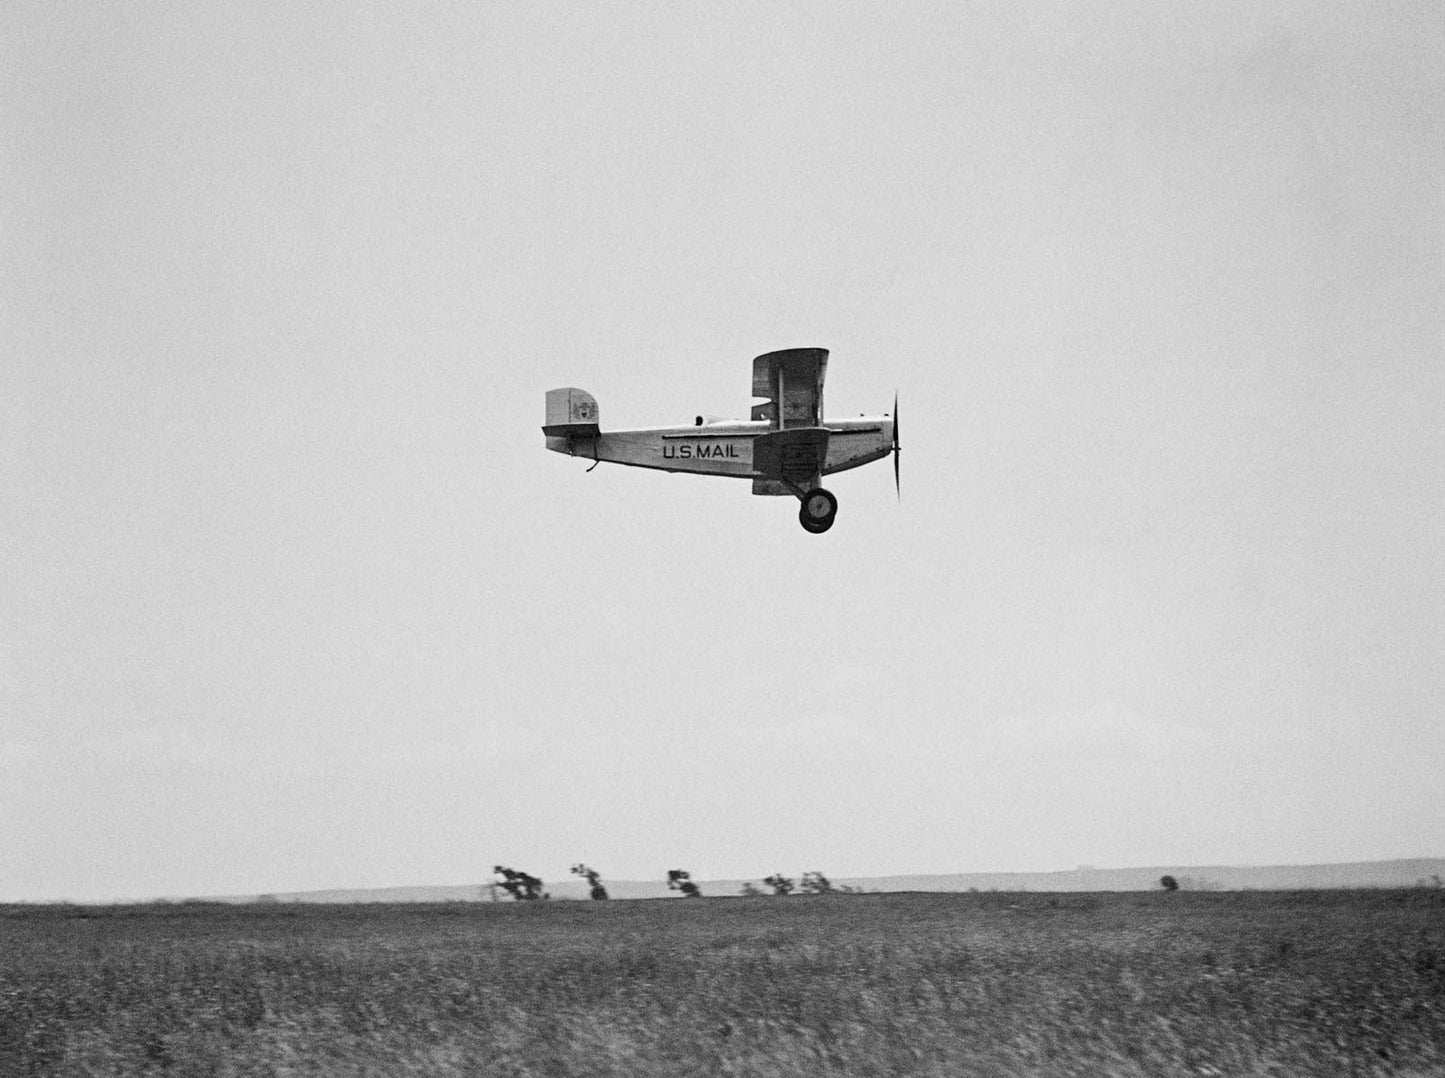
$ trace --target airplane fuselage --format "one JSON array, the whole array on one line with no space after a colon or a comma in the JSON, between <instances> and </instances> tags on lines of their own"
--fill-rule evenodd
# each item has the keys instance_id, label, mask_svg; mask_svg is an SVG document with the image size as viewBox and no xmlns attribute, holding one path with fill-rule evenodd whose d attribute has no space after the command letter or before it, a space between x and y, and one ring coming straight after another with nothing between
<instances>
[{"instance_id":1,"label":"airplane fuselage","mask_svg":"<svg viewBox=\"0 0 1445 1078\"><path fill-rule=\"evenodd\" d=\"M727 420L696 425L609 431L584 437L547 436L546 449L580 458L667 471L756 479L764 477L754 466L754 439L777 429L768 421ZM891 452L893 424L890 416L827 421L820 426L829 432L823 475L845 470L883 458Z\"/></svg>"}]
</instances>

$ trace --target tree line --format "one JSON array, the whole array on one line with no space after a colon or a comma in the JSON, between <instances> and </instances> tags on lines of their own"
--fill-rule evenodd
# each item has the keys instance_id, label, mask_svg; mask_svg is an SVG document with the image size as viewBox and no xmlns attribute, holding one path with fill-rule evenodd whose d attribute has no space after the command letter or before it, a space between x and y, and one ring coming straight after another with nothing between
<instances>
[{"instance_id":1,"label":"tree line","mask_svg":"<svg viewBox=\"0 0 1445 1078\"><path fill-rule=\"evenodd\" d=\"M518 901L544 900L550 898L541 879L526 872L498 864L492 871L497 878L487 886L492 898L496 900L500 891ZM778 872L761 880L774 896L785 897L797 891L808 895L821 895L833 893L858 893L861 888L833 884L821 871L804 872L799 882ZM703 897L701 889L686 869L670 869L667 874L667 887L687 898ZM570 873L585 879L589 886L589 897L593 900L607 900L609 895L599 872L583 863L571 866ZM762 897L768 893L748 880L739 893L744 897Z\"/></svg>"}]
</instances>

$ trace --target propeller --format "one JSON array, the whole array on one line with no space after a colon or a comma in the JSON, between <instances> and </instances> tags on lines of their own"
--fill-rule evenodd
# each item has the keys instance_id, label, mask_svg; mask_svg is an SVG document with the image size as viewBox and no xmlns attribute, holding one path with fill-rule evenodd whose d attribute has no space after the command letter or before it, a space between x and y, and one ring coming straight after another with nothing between
<instances>
[{"instance_id":1,"label":"propeller","mask_svg":"<svg viewBox=\"0 0 1445 1078\"><path fill-rule=\"evenodd\" d=\"M895 401L892 415L893 421L893 443L892 447L895 476L895 488L897 497L901 500L901 488L899 464L901 449L899 438L898 396L895 391Z\"/></svg>"}]
</instances>

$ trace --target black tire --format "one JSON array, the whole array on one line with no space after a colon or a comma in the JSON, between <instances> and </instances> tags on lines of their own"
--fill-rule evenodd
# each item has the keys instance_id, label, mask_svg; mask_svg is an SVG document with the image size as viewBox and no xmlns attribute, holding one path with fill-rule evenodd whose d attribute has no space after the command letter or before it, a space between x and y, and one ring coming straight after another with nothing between
<instances>
[{"instance_id":1,"label":"black tire","mask_svg":"<svg viewBox=\"0 0 1445 1078\"><path fill-rule=\"evenodd\" d=\"M827 531L834 522L837 510L837 498L824 488L814 488L806 493L800 500L799 520L804 529L814 534L820 534Z\"/></svg>"},{"instance_id":2,"label":"black tire","mask_svg":"<svg viewBox=\"0 0 1445 1078\"><path fill-rule=\"evenodd\" d=\"M834 517L829 517L820 522L814 521L807 517L805 509L800 509L799 522L805 530L813 534L820 534L827 531L833 525Z\"/></svg>"}]
</instances>

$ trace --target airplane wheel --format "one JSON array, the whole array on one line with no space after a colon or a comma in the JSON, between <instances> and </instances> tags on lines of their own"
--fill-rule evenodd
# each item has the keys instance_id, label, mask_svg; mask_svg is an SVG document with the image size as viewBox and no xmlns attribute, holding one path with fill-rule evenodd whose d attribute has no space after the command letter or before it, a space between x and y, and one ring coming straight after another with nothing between
<instances>
[{"instance_id":1,"label":"airplane wheel","mask_svg":"<svg viewBox=\"0 0 1445 1078\"><path fill-rule=\"evenodd\" d=\"M815 488L802 497L799 518L804 528L814 533L822 533L832 526L837 510L837 498L824 488Z\"/></svg>"},{"instance_id":2,"label":"airplane wheel","mask_svg":"<svg viewBox=\"0 0 1445 1078\"><path fill-rule=\"evenodd\" d=\"M811 521L820 522L825 519L830 519L836 514L838 503L836 497L830 492L822 488L815 488L806 494L802 501L802 511Z\"/></svg>"}]
</instances>

